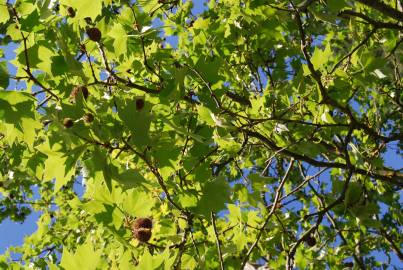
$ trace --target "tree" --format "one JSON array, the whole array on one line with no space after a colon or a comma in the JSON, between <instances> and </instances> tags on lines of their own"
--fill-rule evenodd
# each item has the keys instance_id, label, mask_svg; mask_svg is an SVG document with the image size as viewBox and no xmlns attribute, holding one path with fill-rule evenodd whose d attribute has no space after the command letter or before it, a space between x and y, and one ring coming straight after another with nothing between
<instances>
[{"instance_id":1,"label":"tree","mask_svg":"<svg viewBox=\"0 0 403 270\"><path fill-rule=\"evenodd\" d=\"M5 49L14 49L15 55L0 61L0 163L1 220L8 218L22 223L31 211L41 212L37 231L26 238L22 247L14 247L0 257L1 268L20 269L25 264L41 269L244 269L265 265L270 269L346 269L385 269L390 264L397 266L402 258L400 190L403 186L403 173L399 167L385 164L386 153L398 159L402 148L402 83L401 76L403 14L400 1L333 0L253 1L227 0L206 2L203 10L194 11L192 1L162 0L141 1L81 0L39 1L20 0L0 5L1 58ZM386 254L390 262L380 262L378 252Z\"/></svg>"}]
</instances>

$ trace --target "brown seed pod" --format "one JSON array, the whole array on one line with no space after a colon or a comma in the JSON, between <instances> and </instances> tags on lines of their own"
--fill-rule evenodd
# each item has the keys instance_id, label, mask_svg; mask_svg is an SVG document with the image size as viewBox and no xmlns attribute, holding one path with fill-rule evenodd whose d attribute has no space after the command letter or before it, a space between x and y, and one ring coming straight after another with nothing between
<instances>
[{"instance_id":1,"label":"brown seed pod","mask_svg":"<svg viewBox=\"0 0 403 270\"><path fill-rule=\"evenodd\" d=\"M69 118L64 118L63 121L63 126L66 128L71 128L74 124L74 123L73 119Z\"/></svg>"},{"instance_id":2,"label":"brown seed pod","mask_svg":"<svg viewBox=\"0 0 403 270\"><path fill-rule=\"evenodd\" d=\"M135 230L144 228L147 229L152 229L152 220L149 218L137 218L133 223L132 227L134 231Z\"/></svg>"},{"instance_id":3,"label":"brown seed pod","mask_svg":"<svg viewBox=\"0 0 403 270\"><path fill-rule=\"evenodd\" d=\"M88 28L86 31L87 34L90 40L97 42L99 42L101 39L101 35L102 37L100 30L98 28L92 27L94 28Z\"/></svg>"},{"instance_id":4,"label":"brown seed pod","mask_svg":"<svg viewBox=\"0 0 403 270\"><path fill-rule=\"evenodd\" d=\"M316 239L310 235L309 235L307 236L306 236L304 240L307 245L311 247L315 246L316 244Z\"/></svg>"},{"instance_id":5,"label":"brown seed pod","mask_svg":"<svg viewBox=\"0 0 403 270\"><path fill-rule=\"evenodd\" d=\"M85 100L87 100L88 96L89 96L89 92L87 87L85 86L75 86L72 91L71 93L71 97L75 100L77 95L78 95L79 92L81 92Z\"/></svg>"},{"instance_id":6,"label":"brown seed pod","mask_svg":"<svg viewBox=\"0 0 403 270\"><path fill-rule=\"evenodd\" d=\"M140 111L144 106L145 104L144 99L140 98L136 99L136 110Z\"/></svg>"},{"instance_id":7,"label":"brown seed pod","mask_svg":"<svg viewBox=\"0 0 403 270\"><path fill-rule=\"evenodd\" d=\"M88 124L88 123L92 123L94 119L94 115L91 113L86 113L83 117L84 122Z\"/></svg>"},{"instance_id":8,"label":"brown seed pod","mask_svg":"<svg viewBox=\"0 0 403 270\"><path fill-rule=\"evenodd\" d=\"M140 228L133 231L134 237L141 242L146 242L151 238L152 232L151 234L151 229L144 228Z\"/></svg>"},{"instance_id":9,"label":"brown seed pod","mask_svg":"<svg viewBox=\"0 0 403 270\"><path fill-rule=\"evenodd\" d=\"M67 10L67 15L72 18L74 18L76 14L75 10L71 7L68 7Z\"/></svg>"}]
</instances>

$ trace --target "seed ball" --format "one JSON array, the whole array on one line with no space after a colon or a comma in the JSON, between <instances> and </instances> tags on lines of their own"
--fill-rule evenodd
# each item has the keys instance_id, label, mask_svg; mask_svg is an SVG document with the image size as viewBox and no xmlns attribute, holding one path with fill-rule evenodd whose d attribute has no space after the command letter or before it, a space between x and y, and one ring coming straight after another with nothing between
<instances>
[{"instance_id":1,"label":"seed ball","mask_svg":"<svg viewBox=\"0 0 403 270\"><path fill-rule=\"evenodd\" d=\"M97 42L99 42L101 39L101 35L102 37L100 30L98 28L92 27L94 28L88 28L86 31L87 34L90 40Z\"/></svg>"},{"instance_id":2,"label":"seed ball","mask_svg":"<svg viewBox=\"0 0 403 270\"><path fill-rule=\"evenodd\" d=\"M142 110L145 104L144 99L139 98L139 99L136 100L136 110L140 111L141 110Z\"/></svg>"},{"instance_id":3,"label":"seed ball","mask_svg":"<svg viewBox=\"0 0 403 270\"><path fill-rule=\"evenodd\" d=\"M73 119L69 118L64 118L63 121L63 126L66 128L71 128L74 124L74 123Z\"/></svg>"},{"instance_id":4,"label":"seed ball","mask_svg":"<svg viewBox=\"0 0 403 270\"><path fill-rule=\"evenodd\" d=\"M87 99L89 95L89 92L87 87L83 86L81 86L80 89L85 99Z\"/></svg>"},{"instance_id":5,"label":"seed ball","mask_svg":"<svg viewBox=\"0 0 403 270\"><path fill-rule=\"evenodd\" d=\"M142 229L152 229L152 220L149 218L138 218L134 221L133 226L133 230Z\"/></svg>"},{"instance_id":6,"label":"seed ball","mask_svg":"<svg viewBox=\"0 0 403 270\"><path fill-rule=\"evenodd\" d=\"M94 120L94 115L90 113L86 113L83 117L84 122L88 124L88 123L92 123Z\"/></svg>"},{"instance_id":7,"label":"seed ball","mask_svg":"<svg viewBox=\"0 0 403 270\"><path fill-rule=\"evenodd\" d=\"M306 240L304 240L307 245L311 247L315 246L316 244L316 239L310 235L309 235L304 239Z\"/></svg>"},{"instance_id":8,"label":"seed ball","mask_svg":"<svg viewBox=\"0 0 403 270\"><path fill-rule=\"evenodd\" d=\"M89 96L89 92L87 87L85 86L75 86L72 91L71 93L71 97L75 99L79 92L81 92L85 100L87 100L88 96Z\"/></svg>"},{"instance_id":9,"label":"seed ball","mask_svg":"<svg viewBox=\"0 0 403 270\"><path fill-rule=\"evenodd\" d=\"M135 238L141 242L148 242L151 237L151 229L144 228L140 228L133 231L134 235Z\"/></svg>"},{"instance_id":10,"label":"seed ball","mask_svg":"<svg viewBox=\"0 0 403 270\"><path fill-rule=\"evenodd\" d=\"M75 10L71 7L68 7L67 10L67 15L72 18L74 18L76 14Z\"/></svg>"}]
</instances>

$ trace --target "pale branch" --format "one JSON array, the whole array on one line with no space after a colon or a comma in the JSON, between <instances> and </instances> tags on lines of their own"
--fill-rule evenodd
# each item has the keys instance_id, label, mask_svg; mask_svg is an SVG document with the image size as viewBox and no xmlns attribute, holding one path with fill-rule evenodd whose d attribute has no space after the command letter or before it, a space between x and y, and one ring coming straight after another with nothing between
<instances>
[{"instance_id":1,"label":"pale branch","mask_svg":"<svg viewBox=\"0 0 403 270\"><path fill-rule=\"evenodd\" d=\"M280 182L275 194L274 200L270 211L266 217L258 232L255 240L245 255L242 261L241 268L239 269L243 270L251 255L254 249L258 244L265 228L267 225L270 219L275 212L277 208L277 205L281 195L283 186L284 186L286 180L287 180L292 168L293 168L294 162L294 161L293 157L290 161L289 165L283 177Z\"/></svg>"},{"instance_id":2,"label":"pale branch","mask_svg":"<svg viewBox=\"0 0 403 270\"><path fill-rule=\"evenodd\" d=\"M288 253L286 267L287 270L291 270L293 267L294 258L296 251L299 246L311 233L317 229L322 222L324 217L326 213L332 209L335 206L342 202L342 200L343 200L353 173L352 172L351 170L350 170L346 179L342 194L331 204L322 210L314 214L317 215L317 219L314 225L313 225L301 235L301 236L292 246Z\"/></svg>"},{"instance_id":3,"label":"pale branch","mask_svg":"<svg viewBox=\"0 0 403 270\"><path fill-rule=\"evenodd\" d=\"M173 269L178 270L182 269L181 268L182 257L184 253L186 248L186 244L188 237L188 235L191 231L189 219L187 220L189 225L185 228L181 241L178 246L178 253L174 264Z\"/></svg>"},{"instance_id":4,"label":"pale branch","mask_svg":"<svg viewBox=\"0 0 403 270\"><path fill-rule=\"evenodd\" d=\"M327 212L326 215L327 219L329 220L333 227L339 235L342 240L344 244L348 246L348 242L343 233L337 225L337 224L333 217ZM366 269L362 259L359 255L355 254L355 252L352 252L353 257L358 266L359 266L361 270L365 270ZM309 186L315 195L317 197L321 207L323 208L325 204L324 200L322 197L310 183L308 183ZM301 174L304 175L304 173L301 169Z\"/></svg>"},{"instance_id":5,"label":"pale branch","mask_svg":"<svg viewBox=\"0 0 403 270\"><path fill-rule=\"evenodd\" d=\"M337 224L333 218L329 213L326 213L326 216L328 220L329 220L333 227L336 231L342 240L344 244L348 246L348 242L344 235L340 230ZM365 270L366 268L362 258L354 252L352 253L354 260L361 270Z\"/></svg>"},{"instance_id":6,"label":"pale branch","mask_svg":"<svg viewBox=\"0 0 403 270\"><path fill-rule=\"evenodd\" d=\"M317 178L318 177L327 170L330 168L324 168L319 171L319 172L312 176L306 177L308 176L304 176L304 180L296 187L291 191L285 195L280 198L280 202L288 197L301 190L307 183L313 179ZM298 161L299 165L301 165L300 162L299 163Z\"/></svg>"},{"instance_id":7,"label":"pale branch","mask_svg":"<svg viewBox=\"0 0 403 270\"><path fill-rule=\"evenodd\" d=\"M224 267L223 257L222 256L221 243L219 238L217 229L216 224L215 216L214 212L211 212L211 218L214 232L216 240L217 249L218 251L218 255L220 263L220 269L222 270L226 269Z\"/></svg>"},{"instance_id":8,"label":"pale branch","mask_svg":"<svg viewBox=\"0 0 403 270\"><path fill-rule=\"evenodd\" d=\"M292 151L282 148L278 146L272 141L268 138L258 132L244 129L244 132L250 136L255 138L259 140L265 144L270 150L275 151L281 150L281 154L285 156L291 157L297 160L306 162L312 165L317 167L334 168L347 169L347 165L345 163L335 162L330 162L320 161L310 157L303 154L296 153ZM403 173L390 169L384 168L370 171L352 166L353 172L358 174L367 176L384 181L384 182L395 185L399 187L403 187Z\"/></svg>"},{"instance_id":9,"label":"pale branch","mask_svg":"<svg viewBox=\"0 0 403 270\"><path fill-rule=\"evenodd\" d=\"M343 143L343 148L345 156L346 166L345 170L346 170L348 174L345 181L344 182L343 188L340 195L339 195L337 199L321 210L315 213L309 214L304 217L304 219L306 219L312 216L318 215L319 217L322 216L332 209L332 208L341 203L344 201L349 185L350 182L354 172L354 168L351 163L348 152L348 144L351 140L351 138L353 130L351 129L350 129Z\"/></svg>"}]
</instances>

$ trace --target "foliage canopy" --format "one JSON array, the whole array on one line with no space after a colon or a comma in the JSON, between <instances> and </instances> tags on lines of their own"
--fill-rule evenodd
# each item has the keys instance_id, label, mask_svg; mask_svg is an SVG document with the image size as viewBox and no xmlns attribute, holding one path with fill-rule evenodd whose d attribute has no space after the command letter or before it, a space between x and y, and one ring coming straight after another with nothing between
<instances>
[{"instance_id":1,"label":"foliage canopy","mask_svg":"<svg viewBox=\"0 0 403 270\"><path fill-rule=\"evenodd\" d=\"M402 259L400 230L402 222L399 191L403 185L403 172L385 165L384 154L391 151L401 154L401 127L403 116L401 69L403 17L400 1L359 0L249 1L232 0L206 1L204 11L194 12L192 1L162 0L139 1L83 0L19 0L0 4L0 112L0 221L9 218L22 223L32 211L40 212L37 231L26 238L22 247L14 247L0 257L0 268L20 269L25 264L41 269L242 269L246 265L265 265L271 269L345 269L382 269L388 266L392 257ZM147 216L152 219L151 240L137 241L131 228L131 219ZM386 254L389 262L377 261L374 251ZM10 48L16 53L5 57Z\"/></svg>"}]
</instances>

